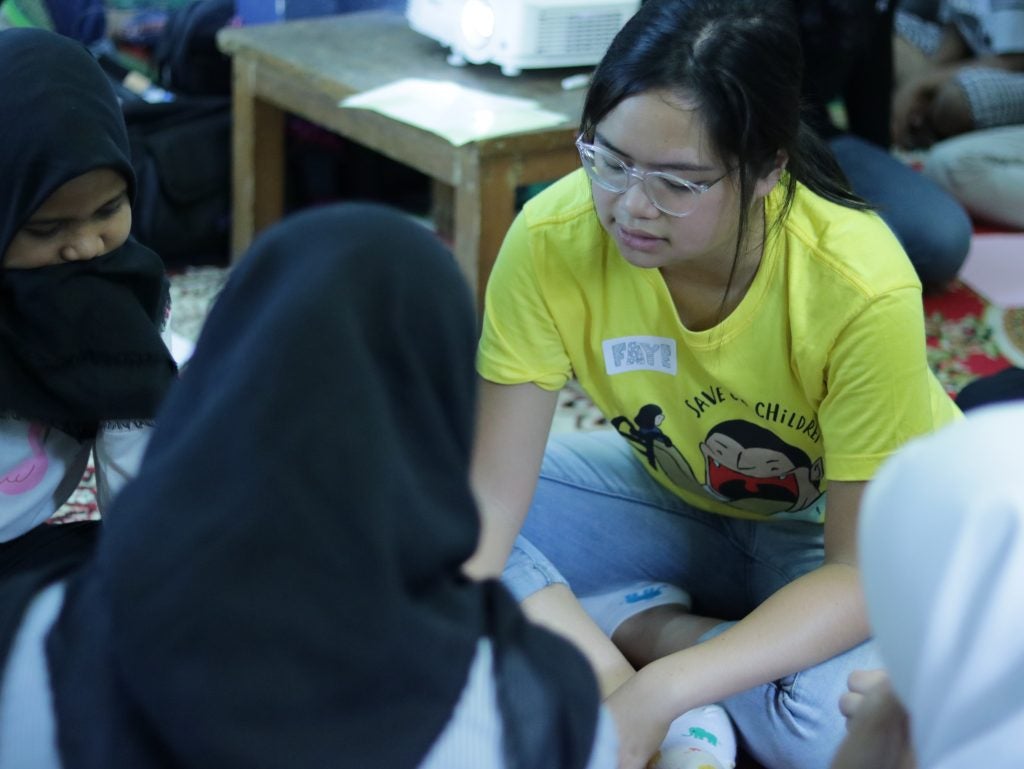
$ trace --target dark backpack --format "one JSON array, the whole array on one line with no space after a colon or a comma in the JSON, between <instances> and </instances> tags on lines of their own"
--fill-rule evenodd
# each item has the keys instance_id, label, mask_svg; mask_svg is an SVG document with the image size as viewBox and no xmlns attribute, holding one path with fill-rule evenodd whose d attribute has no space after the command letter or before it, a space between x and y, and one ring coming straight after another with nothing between
<instances>
[{"instance_id":1,"label":"dark backpack","mask_svg":"<svg viewBox=\"0 0 1024 769\"><path fill-rule=\"evenodd\" d=\"M229 254L231 125L230 102L225 97L180 97L173 102L154 104L137 101L123 105L136 177L136 195L133 210L133 232L139 241L154 249L169 267L226 262Z\"/></svg>"},{"instance_id":2,"label":"dark backpack","mask_svg":"<svg viewBox=\"0 0 1024 769\"><path fill-rule=\"evenodd\" d=\"M108 74L121 103L127 129L136 181L132 232L138 240L158 253L169 268L197 264L225 263L228 257L230 214L231 100L227 95L203 96L174 94L172 100L152 103L125 85L130 71L118 60L101 52L97 58Z\"/></svg>"},{"instance_id":3,"label":"dark backpack","mask_svg":"<svg viewBox=\"0 0 1024 769\"><path fill-rule=\"evenodd\" d=\"M229 24L236 13L235 0L195 0L188 5L171 12L154 48L152 60L159 85L177 94L196 95L229 95L231 83L231 60L216 48L216 35L219 30Z\"/></svg>"}]
</instances>

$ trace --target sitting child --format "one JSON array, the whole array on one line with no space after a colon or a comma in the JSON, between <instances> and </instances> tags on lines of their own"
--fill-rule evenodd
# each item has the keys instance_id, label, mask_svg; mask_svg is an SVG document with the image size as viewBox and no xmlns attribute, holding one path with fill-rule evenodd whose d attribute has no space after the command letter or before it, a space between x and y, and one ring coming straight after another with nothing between
<instances>
[{"instance_id":1,"label":"sitting child","mask_svg":"<svg viewBox=\"0 0 1024 769\"><path fill-rule=\"evenodd\" d=\"M8 662L0 651L0 767L219 767L397 769L610 769L617 765L614 727L586 660L567 642L529 623L498 581L472 582L461 571L479 536L480 524L468 477L476 389L473 363L477 326L470 292L451 255L429 231L399 214L367 205L309 210L268 230L237 266L207 320L186 374L170 391L139 474L118 498L93 558L70 580L0 591L0 605L21 604Z\"/></svg>"},{"instance_id":2,"label":"sitting child","mask_svg":"<svg viewBox=\"0 0 1024 769\"><path fill-rule=\"evenodd\" d=\"M136 471L149 436L151 420L177 370L162 335L169 313L169 287L160 258L130 237L134 183L128 140L119 105L104 72L81 44L52 32L32 28L0 31L0 151L4 156L4 180L0 188L0 549L0 580L25 569L51 567L60 571L90 551L95 523L44 525L79 485L92 452L95 461L98 505L102 510Z\"/></svg>"}]
</instances>

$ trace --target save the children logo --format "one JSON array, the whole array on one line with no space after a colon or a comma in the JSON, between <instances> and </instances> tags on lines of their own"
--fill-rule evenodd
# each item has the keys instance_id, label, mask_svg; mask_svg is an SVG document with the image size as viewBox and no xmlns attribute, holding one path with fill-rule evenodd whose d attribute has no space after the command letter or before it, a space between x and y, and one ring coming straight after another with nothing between
<instances>
[{"instance_id":1,"label":"save the children logo","mask_svg":"<svg viewBox=\"0 0 1024 769\"><path fill-rule=\"evenodd\" d=\"M678 445L679 438L672 438L671 419L658 404L644 404L632 418L620 415L611 419L611 425L630 443L650 468L661 471L679 488L711 497L731 506L760 515L806 512L823 497L820 487L824 474L822 458L812 459L803 449L784 440L769 427L773 422L784 424L791 420L779 418L780 411L774 409L754 411L768 426L761 425L744 419L726 419L711 425L696 445L703 466L696 472ZM817 442L821 436L815 431L809 432L806 425L795 419L793 426L802 425L799 431ZM697 450L688 453L692 457L698 456ZM811 511L815 518L819 511Z\"/></svg>"}]
</instances>

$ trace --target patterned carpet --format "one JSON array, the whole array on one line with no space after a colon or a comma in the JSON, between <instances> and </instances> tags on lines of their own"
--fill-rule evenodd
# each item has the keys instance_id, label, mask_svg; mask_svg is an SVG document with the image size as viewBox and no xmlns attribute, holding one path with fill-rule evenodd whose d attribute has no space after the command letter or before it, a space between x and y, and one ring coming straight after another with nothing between
<instances>
[{"instance_id":1,"label":"patterned carpet","mask_svg":"<svg viewBox=\"0 0 1024 769\"><path fill-rule=\"evenodd\" d=\"M926 328L929 362L948 392L953 396L968 382L979 376L996 372L1012 364L1024 366L1024 308L1003 311L993 306L964 284L956 283L947 292L925 297ZM211 303L227 277L227 269L214 267L200 267L172 275L172 331L191 342L196 340ZM561 392L552 428L553 432L608 429L607 423L576 383L572 382ZM54 519L64 522L97 517L94 480L90 471L70 500L58 512Z\"/></svg>"},{"instance_id":2,"label":"patterned carpet","mask_svg":"<svg viewBox=\"0 0 1024 769\"><path fill-rule=\"evenodd\" d=\"M978 377L995 373L1013 364L1024 365L1024 309L1002 310L991 304L965 284L956 281L946 292L925 297L926 331L929 364L949 393L954 396L969 382Z\"/></svg>"}]
</instances>

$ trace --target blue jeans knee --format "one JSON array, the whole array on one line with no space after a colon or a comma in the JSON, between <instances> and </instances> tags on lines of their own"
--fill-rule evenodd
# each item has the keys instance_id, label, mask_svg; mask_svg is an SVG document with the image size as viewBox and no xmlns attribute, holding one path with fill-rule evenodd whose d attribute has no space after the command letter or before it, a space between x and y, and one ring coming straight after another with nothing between
<instances>
[{"instance_id":1,"label":"blue jeans knee","mask_svg":"<svg viewBox=\"0 0 1024 769\"><path fill-rule=\"evenodd\" d=\"M847 689L847 679L854 670L882 667L882 662L874 640L869 640L815 666L786 677L739 693L724 700L722 704L728 712L747 751L768 769L827 769L846 733L846 720L839 710L839 698ZM722 632L735 623L723 623L704 634L700 640L704 641Z\"/></svg>"},{"instance_id":2,"label":"blue jeans knee","mask_svg":"<svg viewBox=\"0 0 1024 769\"><path fill-rule=\"evenodd\" d=\"M519 603L534 593L552 584L567 584L566 580L552 563L534 546L520 534L516 540L500 580Z\"/></svg>"}]
</instances>

